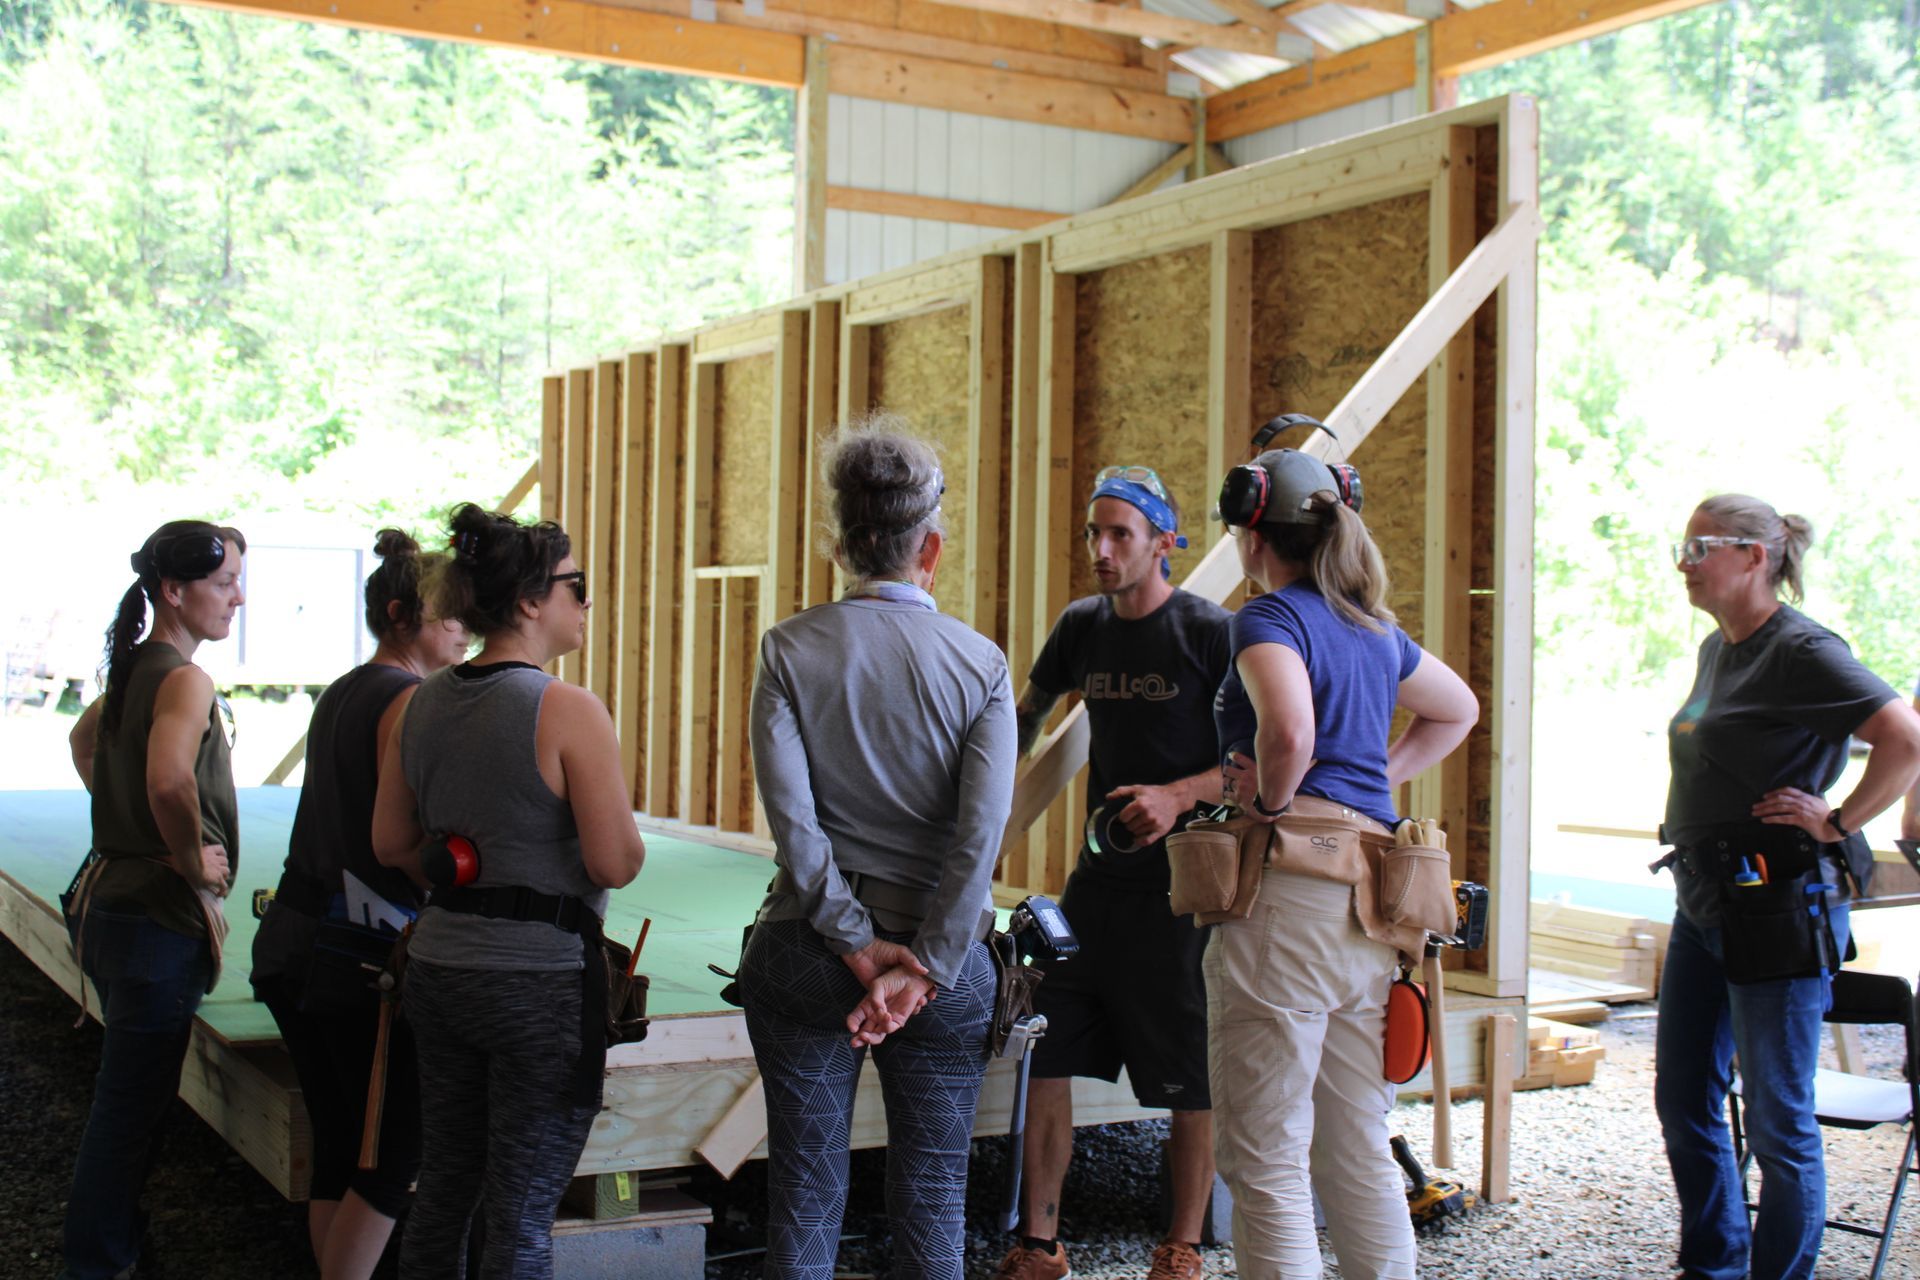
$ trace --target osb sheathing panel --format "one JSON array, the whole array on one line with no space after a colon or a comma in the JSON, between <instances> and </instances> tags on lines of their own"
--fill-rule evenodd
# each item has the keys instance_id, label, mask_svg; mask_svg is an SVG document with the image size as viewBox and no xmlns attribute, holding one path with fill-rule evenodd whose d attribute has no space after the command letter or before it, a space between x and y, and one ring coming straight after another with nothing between
<instances>
[{"instance_id":1,"label":"osb sheathing panel","mask_svg":"<svg viewBox=\"0 0 1920 1280\"><path fill-rule=\"evenodd\" d=\"M712 487L713 563L720 565L759 564L767 562L767 519L773 425L774 357L769 353L736 360L717 367L715 381L714 471Z\"/></svg>"},{"instance_id":2,"label":"osb sheathing panel","mask_svg":"<svg viewBox=\"0 0 1920 1280\"><path fill-rule=\"evenodd\" d=\"M1058 535L1078 531L1092 493L1094 473L1108 465L1152 466L1173 491L1192 545L1171 557L1174 580L1184 577L1210 545L1204 518L1219 477L1207 477L1208 331L1211 250L1200 246L1084 274L1077 281L1074 415L1071 503L1058 517ZM1097 590L1088 558L1074 538L1069 592L1077 599Z\"/></svg>"},{"instance_id":3,"label":"osb sheathing panel","mask_svg":"<svg viewBox=\"0 0 1920 1280\"><path fill-rule=\"evenodd\" d=\"M1238 461L1253 426L1279 413L1298 412L1324 419L1426 302L1428 291L1429 201L1424 192L1279 226L1254 235L1252 423L1240 431L1229 430L1229 456ZM1350 457L1364 480L1364 518L1386 560L1391 588L1389 603L1412 638L1420 639L1426 509L1425 474L1426 388L1423 374ZM1306 442L1290 438L1284 442L1294 448Z\"/></svg>"},{"instance_id":4,"label":"osb sheathing panel","mask_svg":"<svg viewBox=\"0 0 1920 1280\"><path fill-rule=\"evenodd\" d=\"M940 610L966 619L985 631L992 630L992 620L969 619L965 603L965 575L971 549L973 496L968 490L968 393L970 346L968 308L954 307L873 327L870 350L870 406L875 410L890 410L903 414L921 436L935 443L945 474L946 491L941 501L948 536L933 591Z\"/></svg>"}]
</instances>

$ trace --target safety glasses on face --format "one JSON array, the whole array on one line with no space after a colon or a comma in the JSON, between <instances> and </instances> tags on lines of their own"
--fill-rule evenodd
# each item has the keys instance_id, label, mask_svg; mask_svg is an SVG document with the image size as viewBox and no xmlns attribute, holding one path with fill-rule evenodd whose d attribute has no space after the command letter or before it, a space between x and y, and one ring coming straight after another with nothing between
<instances>
[{"instance_id":1,"label":"safety glasses on face","mask_svg":"<svg viewBox=\"0 0 1920 1280\"><path fill-rule=\"evenodd\" d=\"M1094 478L1095 488L1109 480L1118 479L1142 485L1163 501L1171 505L1172 501L1170 493L1162 480L1153 469L1141 466L1109 466L1099 471Z\"/></svg>"},{"instance_id":2,"label":"safety glasses on face","mask_svg":"<svg viewBox=\"0 0 1920 1280\"><path fill-rule=\"evenodd\" d=\"M584 605L587 601L587 585L585 581L585 571L577 570L567 573L551 575L549 579L549 590L557 583L566 582L578 603Z\"/></svg>"},{"instance_id":3,"label":"safety glasses on face","mask_svg":"<svg viewBox=\"0 0 1920 1280\"><path fill-rule=\"evenodd\" d=\"M1758 545L1758 540L1727 536L1697 536L1688 538L1672 547L1675 565L1698 565L1715 549L1721 547Z\"/></svg>"}]
</instances>

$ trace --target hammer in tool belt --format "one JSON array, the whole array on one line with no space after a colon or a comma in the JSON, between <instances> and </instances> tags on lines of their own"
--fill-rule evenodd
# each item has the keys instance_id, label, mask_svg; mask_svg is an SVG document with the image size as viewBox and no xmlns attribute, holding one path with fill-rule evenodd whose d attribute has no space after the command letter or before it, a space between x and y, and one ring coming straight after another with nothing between
<instances>
[{"instance_id":1,"label":"hammer in tool belt","mask_svg":"<svg viewBox=\"0 0 1920 1280\"><path fill-rule=\"evenodd\" d=\"M1008 1011L1016 1014L1005 1026L1005 1038L996 1055L1016 1061L1015 1089L1009 1128L1009 1165L1002 1228L1010 1232L1019 1227L1024 1154L1024 1139L1033 1046L1047 1031L1047 1018L1027 1007L1044 970L1036 966L1067 960L1076 955L1081 946L1058 906L1045 896L1033 895L1023 900L1011 913L1007 932L994 938L995 950L1003 965L1018 971L1024 978L1026 1000Z\"/></svg>"},{"instance_id":2,"label":"hammer in tool belt","mask_svg":"<svg viewBox=\"0 0 1920 1280\"><path fill-rule=\"evenodd\" d=\"M376 1038L372 1060L358 1166L362 1170L372 1170L378 1166L378 1149L383 1115L392 1023L398 1007L407 959L407 953L413 927L410 923L395 942L386 964L375 982L381 998Z\"/></svg>"}]
</instances>

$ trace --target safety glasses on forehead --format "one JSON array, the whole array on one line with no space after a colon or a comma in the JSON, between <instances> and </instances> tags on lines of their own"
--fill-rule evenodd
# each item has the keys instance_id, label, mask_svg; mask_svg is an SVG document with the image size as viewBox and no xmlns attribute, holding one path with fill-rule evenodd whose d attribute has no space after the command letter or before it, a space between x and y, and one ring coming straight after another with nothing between
<instances>
[{"instance_id":1,"label":"safety glasses on forehead","mask_svg":"<svg viewBox=\"0 0 1920 1280\"><path fill-rule=\"evenodd\" d=\"M577 602L583 605L587 602L587 588L584 571L577 570L567 573L551 575L549 579L549 590L554 584L566 582Z\"/></svg>"},{"instance_id":2,"label":"safety glasses on forehead","mask_svg":"<svg viewBox=\"0 0 1920 1280\"><path fill-rule=\"evenodd\" d=\"M1688 538L1672 547L1675 565L1698 565L1716 548L1728 546L1745 546L1758 545L1757 540L1727 536L1697 536Z\"/></svg>"},{"instance_id":3,"label":"safety glasses on forehead","mask_svg":"<svg viewBox=\"0 0 1920 1280\"><path fill-rule=\"evenodd\" d=\"M1099 471L1094 478L1095 488L1110 480L1117 479L1143 485L1164 501L1171 502L1170 493L1162 480L1153 469L1141 466L1109 466Z\"/></svg>"}]
</instances>

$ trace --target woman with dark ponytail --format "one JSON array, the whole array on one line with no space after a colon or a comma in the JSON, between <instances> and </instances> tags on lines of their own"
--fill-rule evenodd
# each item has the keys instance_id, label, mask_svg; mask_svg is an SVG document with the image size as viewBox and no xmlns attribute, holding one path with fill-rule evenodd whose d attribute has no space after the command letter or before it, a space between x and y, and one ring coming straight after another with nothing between
<instances>
[{"instance_id":1,"label":"woman with dark ponytail","mask_svg":"<svg viewBox=\"0 0 1920 1280\"><path fill-rule=\"evenodd\" d=\"M601 1100L605 1053L605 995L594 979L608 890L631 883L644 860L612 718L595 694L553 679L540 668L582 644L589 599L566 532L551 522L527 524L463 503L450 516L453 559L441 576L431 608L481 638L473 660L428 677L398 719L382 762L373 825L374 855L424 884L422 846L460 836L472 846L463 876L438 878L415 927L406 978L405 1010L414 1032L420 1088L422 1159L416 1195L403 1235L400 1267L403 1277L460 1277L470 1217L484 1196L486 1220L481 1276L534 1280L553 1275L551 1229L559 1200L573 1174Z\"/></svg>"},{"instance_id":2,"label":"woman with dark ponytail","mask_svg":"<svg viewBox=\"0 0 1920 1280\"><path fill-rule=\"evenodd\" d=\"M141 1258L145 1218L138 1204L159 1123L176 1093L196 1007L217 978L226 925L221 906L238 859L237 809L222 702L208 674L191 661L201 643L226 639L243 593L244 538L237 530L199 521L174 521L159 527L131 557L135 577L107 633L105 693L84 711L70 738L75 768L91 794L92 849L64 902L78 960L100 996L105 1033L96 1090L77 1159L64 1233L65 1276L80 1280L131 1274Z\"/></svg>"},{"instance_id":3,"label":"woman with dark ponytail","mask_svg":"<svg viewBox=\"0 0 1920 1280\"><path fill-rule=\"evenodd\" d=\"M412 1037L404 1020L391 1028L384 1108L375 1168L359 1169L358 1159L379 1017L379 997L364 966L383 964L400 929L418 913L426 894L402 872L380 865L372 848L373 807L390 733L424 678L463 659L469 638L462 622L438 616L426 603L430 580L448 560L443 553L424 554L408 534L389 527L378 532L374 550L382 561L364 584L365 620L377 643L372 659L334 681L316 703L307 737L306 771L281 882L255 937L251 982L279 1026L302 1088L313 1137L308 1219L312 1246L323 1280L363 1280L372 1273L408 1200L418 1164L419 1124Z\"/></svg>"}]
</instances>

